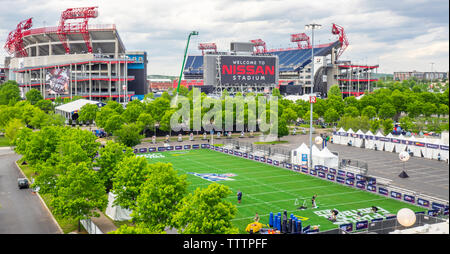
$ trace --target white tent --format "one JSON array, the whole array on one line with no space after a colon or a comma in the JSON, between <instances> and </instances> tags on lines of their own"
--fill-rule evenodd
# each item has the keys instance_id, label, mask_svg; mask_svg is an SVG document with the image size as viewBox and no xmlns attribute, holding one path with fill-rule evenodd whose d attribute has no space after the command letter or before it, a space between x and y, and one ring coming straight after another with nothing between
<instances>
[{"instance_id":1,"label":"white tent","mask_svg":"<svg viewBox=\"0 0 450 254\"><path fill-rule=\"evenodd\" d=\"M324 165L324 159L321 152L317 147L317 146L313 144L312 149L312 161L313 167L317 165Z\"/></svg>"},{"instance_id":2,"label":"white tent","mask_svg":"<svg viewBox=\"0 0 450 254\"><path fill-rule=\"evenodd\" d=\"M448 146L449 144L449 132L445 131L446 132L442 132L441 135L441 144L444 145Z\"/></svg>"},{"instance_id":3,"label":"white tent","mask_svg":"<svg viewBox=\"0 0 450 254\"><path fill-rule=\"evenodd\" d=\"M376 135L374 136L379 139L377 141L375 138L374 142L374 146L376 150L383 151L384 149L384 144L385 142L380 140L380 138L384 138L385 137L382 133L381 131L378 131Z\"/></svg>"},{"instance_id":4,"label":"white tent","mask_svg":"<svg viewBox=\"0 0 450 254\"><path fill-rule=\"evenodd\" d=\"M368 149L374 149L374 135L370 130L365 134L366 138L365 143L365 148ZM372 138L368 137L371 136Z\"/></svg>"},{"instance_id":5,"label":"white tent","mask_svg":"<svg viewBox=\"0 0 450 254\"><path fill-rule=\"evenodd\" d=\"M398 153L399 153L406 150L407 143L403 143L406 139L407 141L406 137L401 134L399 134L401 135L396 138L399 140L399 143L396 143L395 146L395 152Z\"/></svg>"},{"instance_id":6,"label":"white tent","mask_svg":"<svg viewBox=\"0 0 450 254\"><path fill-rule=\"evenodd\" d=\"M390 133L385 137L389 139L388 141L385 141L385 151L392 152L393 152L393 150L395 146L395 144L391 142L391 140L394 136Z\"/></svg>"},{"instance_id":7,"label":"white tent","mask_svg":"<svg viewBox=\"0 0 450 254\"><path fill-rule=\"evenodd\" d=\"M442 158L441 149L440 151L441 140L439 139L434 139L432 144L436 147L434 148L432 148L431 151L431 159L433 159L437 160L439 156L440 153L441 155L441 160ZM428 149L430 149L429 147Z\"/></svg>"},{"instance_id":8,"label":"white tent","mask_svg":"<svg viewBox=\"0 0 450 254\"><path fill-rule=\"evenodd\" d=\"M407 140L411 143L412 141L412 144L410 145L408 145L407 150L411 152L412 152L415 157L422 157L421 147L415 145L418 140L413 136L412 136Z\"/></svg>"},{"instance_id":9,"label":"white tent","mask_svg":"<svg viewBox=\"0 0 450 254\"><path fill-rule=\"evenodd\" d=\"M345 143L346 145L351 141L352 146L354 146L355 142L355 138L352 136L356 133L350 128L347 132L348 134L348 138L346 143Z\"/></svg>"},{"instance_id":10,"label":"white tent","mask_svg":"<svg viewBox=\"0 0 450 254\"><path fill-rule=\"evenodd\" d=\"M342 127L335 133L337 134L333 134L333 143L336 144L340 144L341 136L340 137L341 132L345 132L345 131Z\"/></svg>"},{"instance_id":11,"label":"white tent","mask_svg":"<svg viewBox=\"0 0 450 254\"><path fill-rule=\"evenodd\" d=\"M108 197L108 204L106 210L106 215L115 221L124 221L131 220L130 213L131 215L131 211L127 209L121 208L123 207L113 205L116 195L111 192L109 192Z\"/></svg>"},{"instance_id":12,"label":"white tent","mask_svg":"<svg viewBox=\"0 0 450 254\"><path fill-rule=\"evenodd\" d=\"M359 136L354 139L355 140L354 145L356 147L360 147L358 148L362 147L362 146L364 142L364 133L360 130L359 130L355 133ZM362 134L362 139L361 137Z\"/></svg>"},{"instance_id":13,"label":"white tent","mask_svg":"<svg viewBox=\"0 0 450 254\"><path fill-rule=\"evenodd\" d=\"M346 145L348 140L348 135L346 131L341 127L339 130L340 137L340 141L339 144L344 145Z\"/></svg>"},{"instance_id":14,"label":"white tent","mask_svg":"<svg viewBox=\"0 0 450 254\"><path fill-rule=\"evenodd\" d=\"M308 146L304 143L302 143L299 147L291 151L291 162L292 164L303 165L307 165L308 163L308 161L302 161L302 155L305 154L306 154L306 158L309 158L309 154L310 152Z\"/></svg>"},{"instance_id":15,"label":"white tent","mask_svg":"<svg viewBox=\"0 0 450 254\"><path fill-rule=\"evenodd\" d=\"M322 157L324 162L323 165L330 168L338 168L339 164L339 158L335 154L331 153L327 147L325 147L321 152L321 157Z\"/></svg>"}]
</instances>

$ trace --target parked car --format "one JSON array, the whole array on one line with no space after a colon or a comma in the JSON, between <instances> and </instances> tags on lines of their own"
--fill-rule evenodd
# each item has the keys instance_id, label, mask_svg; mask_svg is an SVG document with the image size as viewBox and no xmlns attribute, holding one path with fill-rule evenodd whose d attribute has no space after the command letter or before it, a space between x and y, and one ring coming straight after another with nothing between
<instances>
[{"instance_id":1,"label":"parked car","mask_svg":"<svg viewBox=\"0 0 450 254\"><path fill-rule=\"evenodd\" d=\"M18 185L19 189L25 189L29 188L29 184L30 186L29 182L27 178L18 178Z\"/></svg>"}]
</instances>

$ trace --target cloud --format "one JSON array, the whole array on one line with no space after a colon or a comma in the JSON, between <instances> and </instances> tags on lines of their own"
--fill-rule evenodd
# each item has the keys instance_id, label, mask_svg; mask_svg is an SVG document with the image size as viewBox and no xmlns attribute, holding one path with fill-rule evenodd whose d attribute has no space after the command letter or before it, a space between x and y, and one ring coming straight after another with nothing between
<instances>
[{"instance_id":1,"label":"cloud","mask_svg":"<svg viewBox=\"0 0 450 254\"><path fill-rule=\"evenodd\" d=\"M379 71L390 73L397 70L429 70L430 62L435 62L435 70L448 71L448 17L449 5L447 1L433 0L427 1L417 0L381 1L351 0L338 1L332 0L313 1L299 0L198 0L194 1L174 0L156 1L134 0L121 1L117 0L72 0L68 1L46 0L0 0L1 4L14 11L4 12L0 17L0 42L4 42L9 31L13 30L19 21L33 16L34 27L42 27L45 20L47 26L57 26L61 11L70 7L99 6L99 17L89 21L95 24L115 24L127 50L144 50L148 52L149 62L148 74L163 74L178 75L180 70L187 37L190 31L197 30L201 34L192 38L189 53L198 55L197 45L201 42L215 42L220 50L228 50L231 41L247 41L260 38L266 42L268 48L291 47L295 45L290 40L290 34L305 32L304 25L313 22L322 24L323 28L315 32L315 43L326 43L336 40L336 36L331 34L331 24L336 23L344 27L350 44L341 58L381 65ZM0 52L0 62L6 54L2 48Z\"/></svg>"}]
</instances>

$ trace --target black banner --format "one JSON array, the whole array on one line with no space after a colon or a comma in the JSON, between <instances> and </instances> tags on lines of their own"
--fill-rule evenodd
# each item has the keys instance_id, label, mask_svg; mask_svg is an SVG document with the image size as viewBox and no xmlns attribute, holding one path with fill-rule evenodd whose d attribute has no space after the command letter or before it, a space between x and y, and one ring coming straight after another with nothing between
<instances>
[{"instance_id":1,"label":"black banner","mask_svg":"<svg viewBox=\"0 0 450 254\"><path fill-rule=\"evenodd\" d=\"M276 57L265 57L243 56L220 56L220 69L221 76L220 74L222 84L275 84L277 80L276 79L277 72L276 67Z\"/></svg>"}]
</instances>

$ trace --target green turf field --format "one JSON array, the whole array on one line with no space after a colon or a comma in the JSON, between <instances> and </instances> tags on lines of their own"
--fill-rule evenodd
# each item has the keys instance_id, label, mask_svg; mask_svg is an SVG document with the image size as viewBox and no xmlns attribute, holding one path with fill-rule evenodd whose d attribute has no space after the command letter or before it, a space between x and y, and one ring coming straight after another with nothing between
<instances>
[{"instance_id":1,"label":"green turf field","mask_svg":"<svg viewBox=\"0 0 450 254\"><path fill-rule=\"evenodd\" d=\"M188 174L189 192L195 189L207 187L212 182L190 173L205 174L211 173L220 174L235 174L230 179L216 182L229 186L233 193L226 199L236 205L238 211L233 221L243 234L247 225L252 222L256 212L260 215L262 224L268 224L270 212L277 213L287 210L289 217L291 213L302 218L303 225L320 225L320 232L339 227L326 219L330 214L330 209L337 209L340 213L338 217L340 223L347 223L384 217L388 214L396 214L399 209L407 207L415 211L425 211L425 209L392 199L326 180L243 158L225 154L207 149L198 149L144 154L150 163L159 162L170 162L182 174ZM314 194L318 195L316 201L318 208L311 209L311 198ZM242 202L238 205L236 194L239 189L243 193ZM376 206L381 209L375 214L370 211L371 206ZM307 210L297 210L303 204L305 199ZM355 215L359 211L363 216Z\"/></svg>"}]
</instances>

